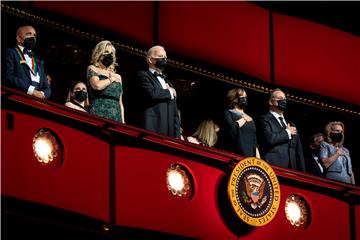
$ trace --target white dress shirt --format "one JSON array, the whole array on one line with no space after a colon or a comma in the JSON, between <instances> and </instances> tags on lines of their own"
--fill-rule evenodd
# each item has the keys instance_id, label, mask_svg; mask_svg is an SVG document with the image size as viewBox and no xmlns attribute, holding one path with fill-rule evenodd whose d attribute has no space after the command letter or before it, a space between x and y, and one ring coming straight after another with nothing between
<instances>
[{"instance_id":1,"label":"white dress shirt","mask_svg":"<svg viewBox=\"0 0 360 240\"><path fill-rule=\"evenodd\" d=\"M26 61L26 64L29 66L30 70L29 70L30 72L31 80L34 82L40 83L40 76L38 71L35 75L31 70L32 68L32 63L33 59L28 56L27 54L23 54ZM32 95L35 88L34 86L30 85L27 91L27 94ZM24 48L23 46L18 45L19 49L20 47L21 52L23 52Z\"/></svg>"},{"instance_id":2,"label":"white dress shirt","mask_svg":"<svg viewBox=\"0 0 360 240\"><path fill-rule=\"evenodd\" d=\"M280 117L282 117L285 124L287 127L287 123L283 115L281 115L273 111L270 111L270 112L276 119L281 126L282 126L282 124L279 118ZM289 129L285 128L287 129L285 129L288 134L290 140L291 139L292 139L291 133Z\"/></svg>"},{"instance_id":3,"label":"white dress shirt","mask_svg":"<svg viewBox=\"0 0 360 240\"><path fill-rule=\"evenodd\" d=\"M163 89L168 89L171 95L171 99L175 98L174 97L172 91L169 90L167 86L164 78L160 76L157 76L157 79L161 85ZM149 68L149 70L153 75L156 71L156 70L152 68Z\"/></svg>"}]
</instances>

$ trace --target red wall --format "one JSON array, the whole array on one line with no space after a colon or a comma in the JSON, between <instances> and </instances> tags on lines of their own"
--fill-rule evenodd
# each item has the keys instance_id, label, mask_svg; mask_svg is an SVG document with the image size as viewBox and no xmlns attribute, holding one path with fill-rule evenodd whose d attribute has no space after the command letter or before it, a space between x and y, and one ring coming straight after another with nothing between
<instances>
[{"instance_id":1,"label":"red wall","mask_svg":"<svg viewBox=\"0 0 360 240\"><path fill-rule=\"evenodd\" d=\"M159 42L169 50L200 59L219 65L234 69L238 69L245 73L249 74L266 81L270 81L270 61L268 12L265 10L245 2L198 2L162 2L160 5L159 23Z\"/></svg>"},{"instance_id":2,"label":"red wall","mask_svg":"<svg viewBox=\"0 0 360 240\"><path fill-rule=\"evenodd\" d=\"M258 78L266 82L270 82L269 11L247 2L165 2L158 2L159 8L159 41L167 50L240 71ZM337 30L314 23L274 13L274 28L275 84L282 86L287 86L360 104L360 41L359 37ZM147 1L143 2L40 2L35 1L32 6L53 11L94 24L108 30L118 32L143 44L152 45L154 40L154 2Z\"/></svg>"},{"instance_id":3,"label":"red wall","mask_svg":"<svg viewBox=\"0 0 360 240\"><path fill-rule=\"evenodd\" d=\"M111 31L118 32L133 39L142 43L150 45L153 43L154 34L154 3L150 1L137 1L133 2L129 1L110 1L106 2L90 1L76 2L68 1L64 2L52 1L34 1L32 6L55 12L87 22ZM103 35L100 32L95 34Z\"/></svg>"},{"instance_id":4,"label":"red wall","mask_svg":"<svg viewBox=\"0 0 360 240\"><path fill-rule=\"evenodd\" d=\"M304 90L315 93L319 93L352 102L360 104L360 38L334 29L310 22L287 16L276 14L274 16L274 38L275 60L275 81L277 85L282 85Z\"/></svg>"}]
</instances>

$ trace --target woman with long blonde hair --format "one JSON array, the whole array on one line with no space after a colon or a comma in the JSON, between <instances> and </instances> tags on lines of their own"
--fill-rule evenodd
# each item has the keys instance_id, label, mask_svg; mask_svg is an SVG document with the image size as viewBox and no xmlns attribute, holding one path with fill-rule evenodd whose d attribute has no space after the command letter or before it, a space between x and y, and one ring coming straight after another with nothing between
<instances>
[{"instance_id":1,"label":"woman with long blonde hair","mask_svg":"<svg viewBox=\"0 0 360 240\"><path fill-rule=\"evenodd\" d=\"M326 169L325 173L325 177L331 179L347 183L355 184L354 174L353 174L351 161L350 154L349 150L343 146L344 142L345 125L339 121L334 121L327 124L324 131L325 139L320 145L320 158L323 164Z\"/></svg>"},{"instance_id":2,"label":"woman with long blonde hair","mask_svg":"<svg viewBox=\"0 0 360 240\"><path fill-rule=\"evenodd\" d=\"M116 60L116 49L110 41L105 40L98 43L93 50L90 63L91 63L87 70L87 77L92 94L92 105L89 112L105 118L117 121L121 123L125 123L124 114L124 108L122 100L122 95L123 91L122 84L122 79L120 75L115 72Z\"/></svg>"},{"instance_id":3,"label":"woman with long blonde hair","mask_svg":"<svg viewBox=\"0 0 360 240\"><path fill-rule=\"evenodd\" d=\"M217 132L218 132L220 128L219 127L214 121L210 119L205 119L207 120L202 121L197 129L197 131L191 136L187 137L187 140L192 143L199 144L204 146L213 147L216 143L218 139Z\"/></svg>"}]
</instances>

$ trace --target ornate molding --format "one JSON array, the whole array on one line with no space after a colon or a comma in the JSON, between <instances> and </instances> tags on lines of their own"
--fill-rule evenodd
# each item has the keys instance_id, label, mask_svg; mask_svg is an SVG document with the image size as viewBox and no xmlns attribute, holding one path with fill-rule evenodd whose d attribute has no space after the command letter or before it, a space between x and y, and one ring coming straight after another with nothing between
<instances>
[{"instance_id":1,"label":"ornate molding","mask_svg":"<svg viewBox=\"0 0 360 240\"><path fill-rule=\"evenodd\" d=\"M75 35L82 38L97 42L106 39L92 32L86 32L71 26L65 25L59 22L54 21L11 6L1 3L1 11L23 18L27 19L40 24L68 33ZM240 79L226 75L203 68L172 59L168 59L170 65L177 68L214 79L233 84L259 92L268 94L271 89L263 85L253 83ZM360 111L355 110L345 107L343 107L317 100L292 94L286 94L287 98L292 101L315 107L318 107L322 109L348 114L360 117ZM146 56L147 51L121 43L117 41L112 41L116 48L142 57Z\"/></svg>"}]
</instances>

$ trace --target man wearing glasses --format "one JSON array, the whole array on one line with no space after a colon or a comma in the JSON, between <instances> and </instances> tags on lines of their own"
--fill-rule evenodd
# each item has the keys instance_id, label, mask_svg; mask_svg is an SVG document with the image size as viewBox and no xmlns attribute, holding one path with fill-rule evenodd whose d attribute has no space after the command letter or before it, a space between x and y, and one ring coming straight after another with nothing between
<instances>
[{"instance_id":1,"label":"man wearing glasses","mask_svg":"<svg viewBox=\"0 0 360 240\"><path fill-rule=\"evenodd\" d=\"M305 171L305 165L302 146L297 130L294 124L286 120L283 114L287 107L285 94L278 88L270 91L269 105L270 111L259 118L259 128L258 126L259 136L260 150L262 158L269 163L282 167L301 171Z\"/></svg>"},{"instance_id":2,"label":"man wearing glasses","mask_svg":"<svg viewBox=\"0 0 360 240\"><path fill-rule=\"evenodd\" d=\"M176 100L177 94L175 90L172 86L166 79L166 77L163 73L167 63L167 57L165 49L161 46L154 46L148 50L146 60L149 67L147 71L138 71L138 87L142 106L141 113L142 111L141 125L144 129L169 136L178 138L180 134L180 122Z\"/></svg>"}]
</instances>

